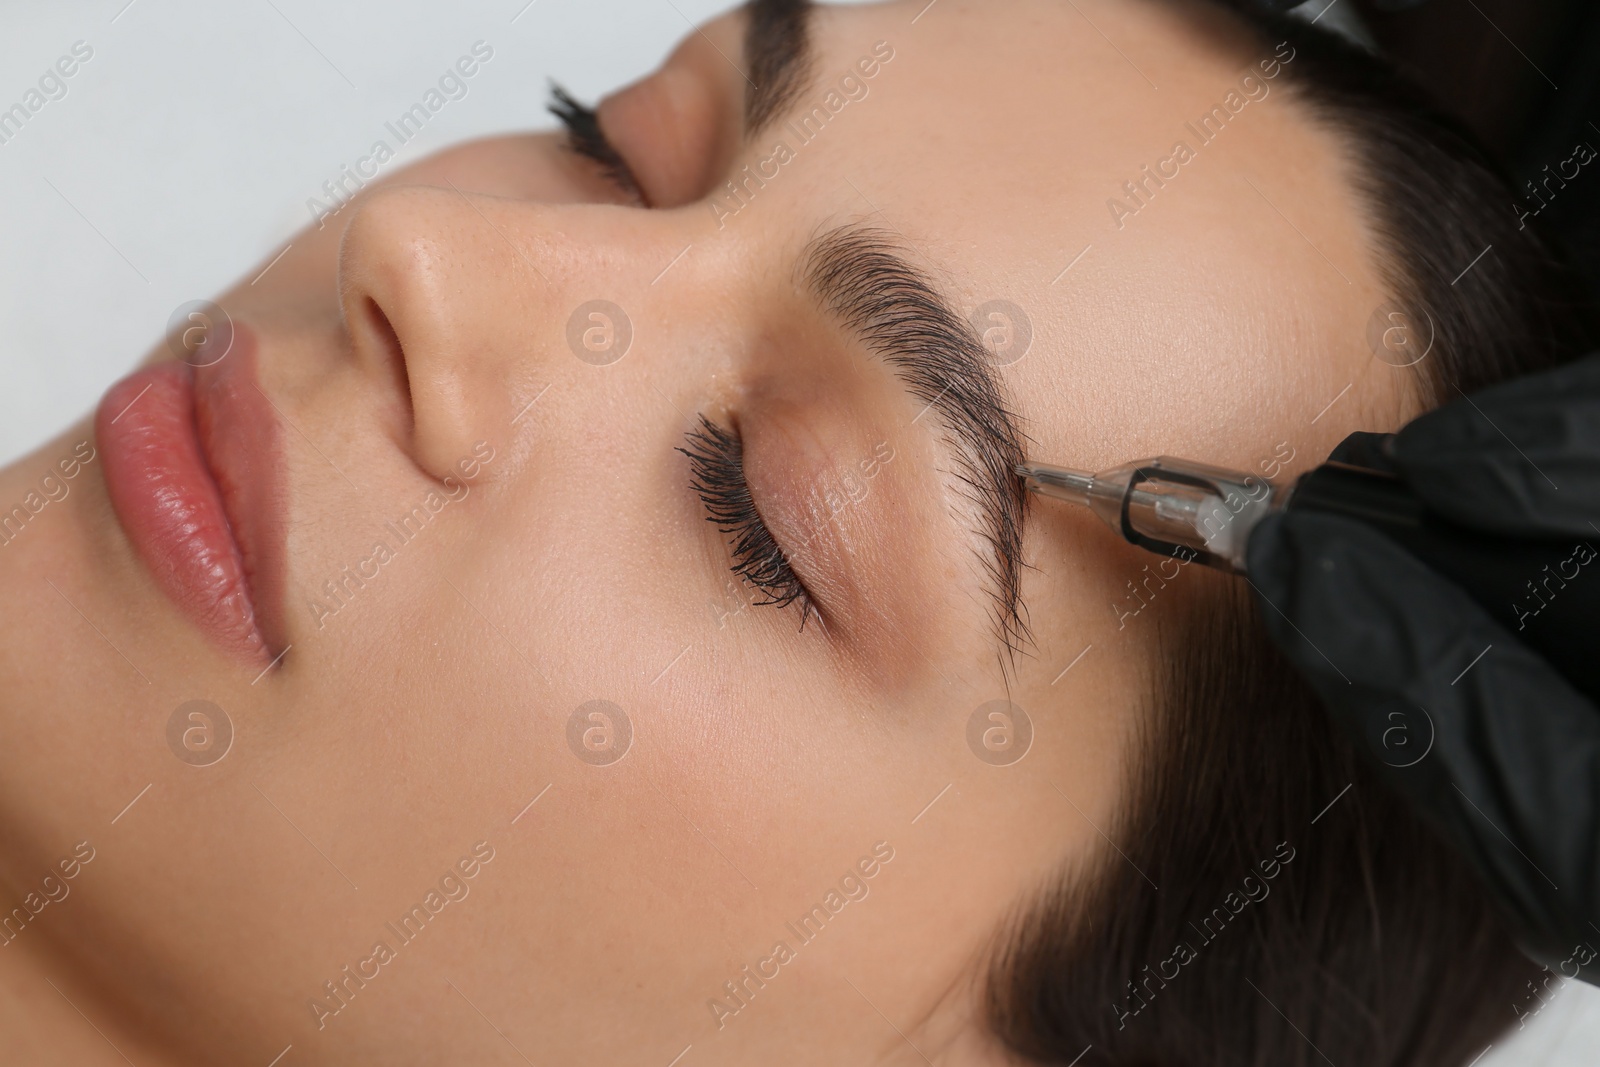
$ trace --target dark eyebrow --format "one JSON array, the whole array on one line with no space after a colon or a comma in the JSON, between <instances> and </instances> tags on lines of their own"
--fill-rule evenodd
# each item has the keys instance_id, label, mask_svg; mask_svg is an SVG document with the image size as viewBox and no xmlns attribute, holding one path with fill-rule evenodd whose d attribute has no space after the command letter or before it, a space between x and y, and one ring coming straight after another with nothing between
<instances>
[{"instance_id":1,"label":"dark eyebrow","mask_svg":"<svg viewBox=\"0 0 1600 1067\"><path fill-rule=\"evenodd\" d=\"M1020 595L1025 494L1013 468L1025 460L1016 418L1005 404L996 371L977 335L924 274L909 263L882 229L847 224L812 239L800 260L800 272L819 303L870 350L883 358L914 397L938 413L952 437L958 464L954 474L977 511L983 547L980 565L988 580L993 623L1008 664L1029 635Z\"/></svg>"},{"instance_id":2,"label":"dark eyebrow","mask_svg":"<svg viewBox=\"0 0 1600 1067\"><path fill-rule=\"evenodd\" d=\"M749 0L745 5L747 19L744 43L744 59L750 69L746 88L744 124L746 137L755 135L795 100L809 79L811 60L810 16L813 9L812 0Z\"/></svg>"}]
</instances>

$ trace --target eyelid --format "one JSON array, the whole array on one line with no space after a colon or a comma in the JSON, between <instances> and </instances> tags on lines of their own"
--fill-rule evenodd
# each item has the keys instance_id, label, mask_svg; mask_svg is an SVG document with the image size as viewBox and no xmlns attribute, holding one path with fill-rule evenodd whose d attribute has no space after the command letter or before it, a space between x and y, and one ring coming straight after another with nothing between
<instances>
[{"instance_id":1,"label":"eyelid","mask_svg":"<svg viewBox=\"0 0 1600 1067\"><path fill-rule=\"evenodd\" d=\"M887 545L902 541L887 529L896 522L914 522L921 517L921 508L887 507L894 495L887 480L872 479L872 487L856 495L844 491L846 477L853 477L863 459L874 455L878 440L854 404L830 402L822 397L799 399L791 395L750 401L755 414L745 436L744 473L774 539L785 546L790 562L823 612L828 633L840 641L858 641L879 628L893 606L905 604L900 594L911 587L904 570L909 554L893 561L886 558Z\"/></svg>"},{"instance_id":2,"label":"eyelid","mask_svg":"<svg viewBox=\"0 0 1600 1067\"><path fill-rule=\"evenodd\" d=\"M781 607L799 603L802 629L813 614L821 621L821 614L805 582L795 573L790 558L761 515L745 474L743 443L737 428L725 429L701 415L700 426L686 435L688 446L677 449L691 461L691 487L701 498L709 520L730 540L734 573L767 598L756 603Z\"/></svg>"},{"instance_id":3,"label":"eyelid","mask_svg":"<svg viewBox=\"0 0 1600 1067\"><path fill-rule=\"evenodd\" d=\"M669 208L691 203L707 194L716 178L729 168L738 149L737 117L730 115L729 107L703 73L694 68L693 61L675 56L667 65L645 79L606 97L595 110L610 139L638 164L634 172L644 196L652 206Z\"/></svg>"}]
</instances>

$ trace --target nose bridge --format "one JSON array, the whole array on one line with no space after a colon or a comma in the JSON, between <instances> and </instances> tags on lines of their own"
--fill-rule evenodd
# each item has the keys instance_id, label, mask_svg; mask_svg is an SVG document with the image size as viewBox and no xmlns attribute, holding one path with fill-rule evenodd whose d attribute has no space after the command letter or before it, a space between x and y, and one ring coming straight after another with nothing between
<instances>
[{"instance_id":1,"label":"nose bridge","mask_svg":"<svg viewBox=\"0 0 1600 1067\"><path fill-rule=\"evenodd\" d=\"M376 376L398 376L410 393L413 450L419 465L437 477L448 476L479 442L506 436L527 400L560 377L617 362L634 349L634 333L641 322L659 323L682 298L692 241L683 220L656 213L610 206L542 204L465 194L449 189L414 187L374 192L348 226L339 257L341 302L357 360Z\"/></svg>"}]
</instances>

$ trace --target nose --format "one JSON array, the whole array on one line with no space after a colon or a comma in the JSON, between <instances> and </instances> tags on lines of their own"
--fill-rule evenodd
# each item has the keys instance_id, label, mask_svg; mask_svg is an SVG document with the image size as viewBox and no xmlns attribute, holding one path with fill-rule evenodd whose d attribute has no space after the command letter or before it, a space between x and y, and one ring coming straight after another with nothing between
<instances>
[{"instance_id":1,"label":"nose","mask_svg":"<svg viewBox=\"0 0 1600 1067\"><path fill-rule=\"evenodd\" d=\"M462 215L473 206L451 191L420 186L375 192L351 221L342 242L339 265L340 299L356 360L373 376L396 385L398 394L409 403L409 435L417 463L436 478L446 477L496 416L517 358L485 323L496 319L496 296L470 280L518 273L516 264L477 231L492 231L481 217L474 228Z\"/></svg>"},{"instance_id":2,"label":"nose","mask_svg":"<svg viewBox=\"0 0 1600 1067\"><path fill-rule=\"evenodd\" d=\"M559 412L651 410L682 420L678 408L644 392L652 383L636 371L643 361L657 365L670 354L674 380L691 389L710 381L741 346L728 343L737 327L716 317L684 314L696 306L738 306L759 277L756 246L727 240L712 249L699 243L705 219L696 212L648 211L608 204L536 202L415 186L371 191L344 234L339 266L341 307L356 359L374 380L392 386L400 428L409 433L409 449L418 466L437 479L455 474L482 441L494 445L537 428L553 433ZM562 398L528 415L529 402L552 387ZM592 416L572 415L571 432L592 433ZM491 477L509 477L512 464L498 464Z\"/></svg>"},{"instance_id":3,"label":"nose","mask_svg":"<svg viewBox=\"0 0 1600 1067\"><path fill-rule=\"evenodd\" d=\"M560 302L553 274L562 262L560 228L540 222L534 205L428 187L406 187L372 192L346 229L339 258L340 302L356 359L373 378L392 386L417 465L438 479L451 475L479 441L497 441L512 423L519 397L538 391L543 330L530 335L526 324L543 320Z\"/></svg>"}]
</instances>

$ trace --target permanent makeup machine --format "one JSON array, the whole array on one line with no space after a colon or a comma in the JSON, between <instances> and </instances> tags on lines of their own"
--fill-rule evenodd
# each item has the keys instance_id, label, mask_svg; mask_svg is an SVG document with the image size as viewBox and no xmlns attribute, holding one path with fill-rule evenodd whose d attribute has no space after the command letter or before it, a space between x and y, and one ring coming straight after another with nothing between
<instances>
[{"instance_id":1,"label":"permanent makeup machine","mask_svg":"<svg viewBox=\"0 0 1600 1067\"><path fill-rule=\"evenodd\" d=\"M1327 462L1287 483L1171 457L1155 457L1095 473L1037 463L1017 465L1016 472L1031 493L1088 508L1130 543L1159 554L1249 577L1248 547L1252 533L1268 515L1305 509L1340 516L1377 530L1459 586L1516 637L1541 653L1577 687L1592 696L1600 695L1600 657L1595 654L1600 627L1592 596L1559 595L1576 565L1585 571L1599 541L1572 537L1534 539L1495 535L1464 527L1427 506L1402 477L1385 469L1382 457L1394 434L1354 434L1339 451L1370 462Z\"/></svg>"}]
</instances>

